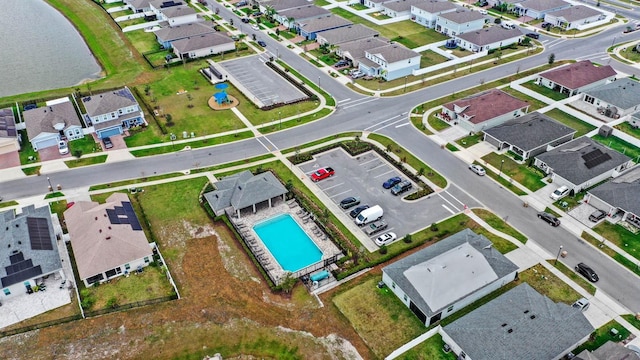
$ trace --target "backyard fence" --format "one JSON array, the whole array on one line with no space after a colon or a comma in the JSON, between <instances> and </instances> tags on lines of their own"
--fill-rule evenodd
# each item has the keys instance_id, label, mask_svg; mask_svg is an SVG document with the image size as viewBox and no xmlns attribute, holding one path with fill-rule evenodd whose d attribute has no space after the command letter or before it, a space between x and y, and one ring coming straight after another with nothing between
<instances>
[{"instance_id":1,"label":"backyard fence","mask_svg":"<svg viewBox=\"0 0 640 360\"><path fill-rule=\"evenodd\" d=\"M81 314L78 314L67 317L58 319L40 323L32 325L8 330L0 331L0 338L14 335L30 331L44 328L56 325L67 323L72 321L79 320L83 318Z\"/></svg>"},{"instance_id":2,"label":"backyard fence","mask_svg":"<svg viewBox=\"0 0 640 360\"><path fill-rule=\"evenodd\" d=\"M122 305L115 306L110 308L106 308L93 311L85 311L86 318L88 318L102 315L115 312L141 307L160 303L164 302L178 299L178 294L172 294L172 295L159 298L142 301L135 302Z\"/></svg>"}]
</instances>

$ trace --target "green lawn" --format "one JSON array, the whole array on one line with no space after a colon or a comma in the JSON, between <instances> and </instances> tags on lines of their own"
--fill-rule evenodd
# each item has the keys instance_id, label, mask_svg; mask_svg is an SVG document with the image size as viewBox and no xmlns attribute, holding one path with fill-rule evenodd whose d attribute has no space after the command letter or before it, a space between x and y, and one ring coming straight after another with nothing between
<instances>
[{"instance_id":1,"label":"green lawn","mask_svg":"<svg viewBox=\"0 0 640 360\"><path fill-rule=\"evenodd\" d=\"M571 304L578 300L582 296L568 284L563 281L552 273L541 264L537 264L526 271L520 273L519 276L522 281L526 282L539 292L548 297L555 302L562 302L566 304Z\"/></svg>"},{"instance_id":2,"label":"green lawn","mask_svg":"<svg viewBox=\"0 0 640 360\"><path fill-rule=\"evenodd\" d=\"M567 95L553 90L549 88L535 83L535 80L531 80L531 81L521 84L522 86L538 93L551 99L558 101L565 99Z\"/></svg>"},{"instance_id":3,"label":"green lawn","mask_svg":"<svg viewBox=\"0 0 640 360\"><path fill-rule=\"evenodd\" d=\"M456 143L457 143L463 147L466 148L470 147L477 144L481 142L483 138L483 133L477 133L479 134L475 134L467 136L457 140Z\"/></svg>"},{"instance_id":4,"label":"green lawn","mask_svg":"<svg viewBox=\"0 0 640 360\"><path fill-rule=\"evenodd\" d=\"M153 144L165 142L170 142L170 135L163 135L160 130L157 126L147 126L143 128L142 127L129 130L130 136L124 138L127 147L134 147ZM151 123L153 120L150 116L147 120Z\"/></svg>"},{"instance_id":5,"label":"green lawn","mask_svg":"<svg viewBox=\"0 0 640 360\"><path fill-rule=\"evenodd\" d=\"M107 155L97 155L99 156L86 157L78 159L70 160L65 161L65 163L69 168L73 168L78 167L91 165L103 163L107 160Z\"/></svg>"},{"instance_id":6,"label":"green lawn","mask_svg":"<svg viewBox=\"0 0 640 360\"><path fill-rule=\"evenodd\" d=\"M593 340L589 340L572 351L574 354L578 354L584 350L592 351L598 348L608 341L619 342L627 338L631 334L628 330L614 320L611 321L599 328L595 330L592 336ZM612 335L610 331L615 328L618 332L617 336Z\"/></svg>"},{"instance_id":7,"label":"green lawn","mask_svg":"<svg viewBox=\"0 0 640 360\"><path fill-rule=\"evenodd\" d=\"M578 137L582 136L591 131L595 129L596 127L577 118L558 109L552 109L544 114L572 128L577 131L574 137Z\"/></svg>"},{"instance_id":8,"label":"green lawn","mask_svg":"<svg viewBox=\"0 0 640 360\"><path fill-rule=\"evenodd\" d=\"M537 191L546 185L541 179L544 177L540 171L533 167L529 167L525 165L517 163L508 156L494 153L490 153L481 158L497 169L502 168L502 173L525 186L527 188L532 191Z\"/></svg>"},{"instance_id":9,"label":"green lawn","mask_svg":"<svg viewBox=\"0 0 640 360\"><path fill-rule=\"evenodd\" d=\"M636 51L635 50L635 46L629 46L624 49L620 51L620 55L624 58L628 60L636 63L640 62L640 53Z\"/></svg>"},{"instance_id":10,"label":"green lawn","mask_svg":"<svg viewBox=\"0 0 640 360\"><path fill-rule=\"evenodd\" d=\"M27 165L31 163L38 162L39 160L39 154L33 149L32 145L28 139L27 135L26 130L21 130L23 131L19 131L21 138L21 148L19 154L20 161L22 165Z\"/></svg>"},{"instance_id":11,"label":"green lawn","mask_svg":"<svg viewBox=\"0 0 640 360\"><path fill-rule=\"evenodd\" d=\"M130 151L134 157L140 157L164 154L182 150L187 146L193 148L191 149L204 147L241 140L253 137L253 133L250 131L244 131L209 139L197 139L187 143L177 144L168 143L164 146ZM189 165L197 167L195 163Z\"/></svg>"},{"instance_id":12,"label":"green lawn","mask_svg":"<svg viewBox=\"0 0 640 360\"><path fill-rule=\"evenodd\" d=\"M605 220L592 229L593 230L625 251L634 257L640 260L640 241L638 241L638 235L635 235L621 226L612 224L606 221Z\"/></svg>"},{"instance_id":13,"label":"green lawn","mask_svg":"<svg viewBox=\"0 0 640 360\"><path fill-rule=\"evenodd\" d=\"M487 168L485 168L486 172L486 175L490 177L495 180L503 186L511 191L518 196L527 195L527 193L521 190L521 189L514 185L508 180L502 177L499 177L498 174ZM485 165L475 161L474 160L474 164L483 165Z\"/></svg>"},{"instance_id":14,"label":"green lawn","mask_svg":"<svg viewBox=\"0 0 640 360\"><path fill-rule=\"evenodd\" d=\"M282 150L281 151L282 154L285 154L296 151L296 149L302 150L313 146L323 144L332 140L340 138L353 138L362 136L362 132L344 132L346 133L341 133L333 135L317 140L307 143L301 145L296 147Z\"/></svg>"},{"instance_id":15,"label":"green lawn","mask_svg":"<svg viewBox=\"0 0 640 360\"><path fill-rule=\"evenodd\" d=\"M592 245L596 247L603 253L607 255L620 264L625 267L630 271L634 273L638 276L640 276L640 268L637 261L634 261L629 259L608 246L586 232L582 232L581 237L587 241Z\"/></svg>"},{"instance_id":16,"label":"green lawn","mask_svg":"<svg viewBox=\"0 0 640 360\"><path fill-rule=\"evenodd\" d=\"M89 191L93 191L98 190L118 187L126 185L133 185L145 182L155 181L170 178L184 176L184 173L167 173L169 174L158 175L147 177L127 180L110 183L97 185L94 185L89 188Z\"/></svg>"},{"instance_id":17,"label":"green lawn","mask_svg":"<svg viewBox=\"0 0 640 360\"><path fill-rule=\"evenodd\" d=\"M445 353L443 350L444 343L441 334L437 333L418 345L412 348L395 359L406 360L456 360L457 358L453 352Z\"/></svg>"},{"instance_id":18,"label":"green lawn","mask_svg":"<svg viewBox=\"0 0 640 360\"><path fill-rule=\"evenodd\" d=\"M628 156L635 161L638 161L640 154L640 148L637 147L619 138L614 136L610 136L605 138L597 133L592 139L601 143L610 148Z\"/></svg>"},{"instance_id":19,"label":"green lawn","mask_svg":"<svg viewBox=\"0 0 640 360\"><path fill-rule=\"evenodd\" d=\"M530 105L528 111L529 113L547 106L548 104L544 102L524 94L510 87L506 87L501 89L503 91L521 100L526 101Z\"/></svg>"},{"instance_id":20,"label":"green lawn","mask_svg":"<svg viewBox=\"0 0 640 360\"><path fill-rule=\"evenodd\" d=\"M157 50L160 50L160 45L156 39L156 37L153 32L145 32L143 28L139 30L131 31L124 33L125 35L136 49L141 53L144 53Z\"/></svg>"},{"instance_id":21,"label":"green lawn","mask_svg":"<svg viewBox=\"0 0 640 360\"><path fill-rule=\"evenodd\" d=\"M493 213L487 210L483 209L473 209L473 212L482 219L490 226L496 230L511 236L524 244L528 241L527 237L515 229L507 223L502 219Z\"/></svg>"},{"instance_id":22,"label":"green lawn","mask_svg":"<svg viewBox=\"0 0 640 360\"><path fill-rule=\"evenodd\" d=\"M450 125L446 122L438 118L433 113L428 117L427 121L430 126L436 131L442 131L450 127L452 125Z\"/></svg>"},{"instance_id":23,"label":"green lawn","mask_svg":"<svg viewBox=\"0 0 640 360\"><path fill-rule=\"evenodd\" d=\"M637 329L639 329L640 331L640 320L636 318L636 316L632 314L621 315L622 319L623 318L633 326Z\"/></svg>"},{"instance_id":24,"label":"green lawn","mask_svg":"<svg viewBox=\"0 0 640 360\"><path fill-rule=\"evenodd\" d=\"M636 138L640 139L640 128L635 128L626 121L614 126L617 129L623 132Z\"/></svg>"},{"instance_id":25,"label":"green lawn","mask_svg":"<svg viewBox=\"0 0 640 360\"><path fill-rule=\"evenodd\" d=\"M41 168L41 166L35 166L31 167L28 167L22 168L23 173L28 176L38 174Z\"/></svg>"},{"instance_id":26,"label":"green lawn","mask_svg":"<svg viewBox=\"0 0 640 360\"><path fill-rule=\"evenodd\" d=\"M578 274L560 262L556 262L555 260L548 260L548 263L553 266L560 271L566 276L585 290L592 295L594 295L596 291L596 288L582 276Z\"/></svg>"},{"instance_id":27,"label":"green lawn","mask_svg":"<svg viewBox=\"0 0 640 360\"><path fill-rule=\"evenodd\" d=\"M91 135L87 135L83 138L71 141L68 143L70 152L74 157L77 151L80 151L82 155L92 154L93 153L102 151L100 144L96 143Z\"/></svg>"},{"instance_id":28,"label":"green lawn","mask_svg":"<svg viewBox=\"0 0 640 360\"><path fill-rule=\"evenodd\" d=\"M271 126L264 126L259 129L260 133L265 134L289 128L310 122L312 121L319 120L328 115L333 111L328 108L323 108L313 113L299 117L294 120L291 120L280 123L274 124Z\"/></svg>"},{"instance_id":29,"label":"green lawn","mask_svg":"<svg viewBox=\"0 0 640 360\"><path fill-rule=\"evenodd\" d=\"M359 11L360 10L365 10L369 9L368 7L359 3L357 3L349 5L354 9Z\"/></svg>"},{"instance_id":30,"label":"green lawn","mask_svg":"<svg viewBox=\"0 0 640 360\"><path fill-rule=\"evenodd\" d=\"M447 58L431 50L427 50L420 53L421 55L420 64L420 68L424 68L444 62L448 60Z\"/></svg>"}]
</instances>

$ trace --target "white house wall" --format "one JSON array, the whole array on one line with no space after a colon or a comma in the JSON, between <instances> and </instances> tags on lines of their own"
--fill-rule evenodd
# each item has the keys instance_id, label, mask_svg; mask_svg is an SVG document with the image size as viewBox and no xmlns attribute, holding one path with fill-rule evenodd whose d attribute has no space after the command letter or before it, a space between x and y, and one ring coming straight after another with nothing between
<instances>
[{"instance_id":1,"label":"white house wall","mask_svg":"<svg viewBox=\"0 0 640 360\"><path fill-rule=\"evenodd\" d=\"M387 73L385 77L388 81L396 79L405 76L412 75L414 70L418 70L420 67L420 56L417 56L410 59L405 60L389 64L387 68Z\"/></svg>"},{"instance_id":2,"label":"white house wall","mask_svg":"<svg viewBox=\"0 0 640 360\"><path fill-rule=\"evenodd\" d=\"M104 282L110 279L113 279L125 275L125 272L132 273L136 271L139 266L143 268L149 265L152 260L153 262L153 257L150 246L150 252L148 256L126 263L114 268L114 269L119 268L121 269L121 272L109 278L106 277L106 272L103 272L104 279L100 282ZM85 278L81 280L83 281L86 287L93 286L87 283L87 278ZM126 264L129 264L129 270L126 269ZM148 258L148 262L145 262L144 258ZM91 276L98 275L99 274L95 274Z\"/></svg>"},{"instance_id":3,"label":"white house wall","mask_svg":"<svg viewBox=\"0 0 640 360\"><path fill-rule=\"evenodd\" d=\"M476 133L486 130L501 124L513 118L521 116L527 113L522 109L518 109L518 110L504 114L489 120L483 122L479 124L475 124L469 121L463 120L459 117L453 121L458 122L462 127L471 132Z\"/></svg>"},{"instance_id":4,"label":"white house wall","mask_svg":"<svg viewBox=\"0 0 640 360\"><path fill-rule=\"evenodd\" d=\"M172 27L180 25L185 24L193 23L198 21L197 16L197 14L189 14L191 15L186 15L175 17L168 19L170 26Z\"/></svg>"},{"instance_id":5,"label":"white house wall","mask_svg":"<svg viewBox=\"0 0 640 360\"><path fill-rule=\"evenodd\" d=\"M440 32L449 36L453 36L461 34L472 31L478 30L483 28L485 21L484 19L480 19L465 23L459 24L444 18L438 17L436 21L436 28Z\"/></svg>"},{"instance_id":6,"label":"white house wall","mask_svg":"<svg viewBox=\"0 0 640 360\"><path fill-rule=\"evenodd\" d=\"M415 22L428 28L435 28L438 15L454 11L456 11L455 8L433 13L420 9L416 7L412 6L410 12L412 16L415 16Z\"/></svg>"},{"instance_id":7,"label":"white house wall","mask_svg":"<svg viewBox=\"0 0 640 360\"><path fill-rule=\"evenodd\" d=\"M231 42L233 43L224 44L210 47L196 50L188 53L189 58L196 58L208 56L216 54L219 54L223 52L230 51L235 49L235 43ZM180 54L177 55L180 56Z\"/></svg>"},{"instance_id":8,"label":"white house wall","mask_svg":"<svg viewBox=\"0 0 640 360\"><path fill-rule=\"evenodd\" d=\"M462 39L457 38L458 44L461 47L465 49L473 52L482 51L487 51L493 49L498 49L502 47L508 46L512 44L517 43L522 39L522 35L521 36L515 37L497 42L492 43L484 46L477 45L466 41ZM466 56L464 59L466 60Z\"/></svg>"}]
</instances>

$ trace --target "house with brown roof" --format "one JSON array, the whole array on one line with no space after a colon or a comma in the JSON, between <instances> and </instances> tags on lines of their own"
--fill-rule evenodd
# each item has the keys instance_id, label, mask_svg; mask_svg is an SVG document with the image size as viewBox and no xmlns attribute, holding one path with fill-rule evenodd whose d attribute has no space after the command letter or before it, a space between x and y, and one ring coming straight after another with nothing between
<instances>
[{"instance_id":1,"label":"house with brown roof","mask_svg":"<svg viewBox=\"0 0 640 360\"><path fill-rule=\"evenodd\" d=\"M558 92L571 96L575 95L596 87L616 80L617 72L610 66L595 66L590 60L585 60L574 63L539 74L536 83Z\"/></svg>"},{"instance_id":2,"label":"house with brown roof","mask_svg":"<svg viewBox=\"0 0 640 360\"><path fill-rule=\"evenodd\" d=\"M453 101L443 105L442 111L435 116L449 123L455 125L459 125L466 130L475 133L488 129L501 124L510 119L519 117L527 113L529 106L527 102L516 98L498 89L492 89L485 92L475 94L465 98Z\"/></svg>"},{"instance_id":3,"label":"house with brown roof","mask_svg":"<svg viewBox=\"0 0 640 360\"><path fill-rule=\"evenodd\" d=\"M23 115L29 140L36 151L53 146L57 146L59 141L65 139L70 141L83 138L84 135L81 122L73 105L67 98L62 99L62 101L51 105L24 111Z\"/></svg>"},{"instance_id":4,"label":"house with brown roof","mask_svg":"<svg viewBox=\"0 0 640 360\"><path fill-rule=\"evenodd\" d=\"M365 58L359 61L359 70L370 76L381 77L388 81L410 75L416 70L420 69L420 54L407 48L401 44L393 43L366 50L365 53Z\"/></svg>"},{"instance_id":5,"label":"house with brown roof","mask_svg":"<svg viewBox=\"0 0 640 360\"><path fill-rule=\"evenodd\" d=\"M457 9L454 11L438 14L436 21L435 30L446 35L453 36L476 30L482 29L485 23L485 16L476 11L472 11L465 9Z\"/></svg>"},{"instance_id":6,"label":"house with brown roof","mask_svg":"<svg viewBox=\"0 0 640 360\"><path fill-rule=\"evenodd\" d=\"M77 201L63 213L67 225L80 279L88 286L114 278L142 268L150 264L153 256L152 244L149 243L127 195L123 193L116 192L107 198L105 204L89 201Z\"/></svg>"},{"instance_id":7,"label":"house with brown roof","mask_svg":"<svg viewBox=\"0 0 640 360\"><path fill-rule=\"evenodd\" d=\"M173 42L173 50L177 57L181 59L190 59L214 55L234 50L235 48L235 41L228 36L216 32L187 38L178 40Z\"/></svg>"},{"instance_id":8,"label":"house with brown roof","mask_svg":"<svg viewBox=\"0 0 640 360\"><path fill-rule=\"evenodd\" d=\"M523 37L522 32L518 29L508 29L498 26L494 26L490 27L468 32L455 36L456 43L462 48L474 52L488 51L494 49L499 49L506 46L520 42Z\"/></svg>"},{"instance_id":9,"label":"house with brown roof","mask_svg":"<svg viewBox=\"0 0 640 360\"><path fill-rule=\"evenodd\" d=\"M0 109L0 154L8 153L20 150L20 137L18 132L16 128L15 118L11 107L7 108Z\"/></svg>"},{"instance_id":10,"label":"house with brown roof","mask_svg":"<svg viewBox=\"0 0 640 360\"><path fill-rule=\"evenodd\" d=\"M544 18L545 22L550 23L554 26L567 30L573 29L582 30L599 25L598 21L604 20L608 17L603 13L590 7L582 5L579 5L547 13Z\"/></svg>"}]
</instances>

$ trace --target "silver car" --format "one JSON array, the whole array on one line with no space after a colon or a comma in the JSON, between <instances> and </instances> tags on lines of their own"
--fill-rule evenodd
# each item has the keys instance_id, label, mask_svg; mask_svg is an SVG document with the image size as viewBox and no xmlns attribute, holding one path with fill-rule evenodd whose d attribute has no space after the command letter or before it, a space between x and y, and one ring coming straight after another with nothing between
<instances>
[{"instance_id":1,"label":"silver car","mask_svg":"<svg viewBox=\"0 0 640 360\"><path fill-rule=\"evenodd\" d=\"M469 167L469 169L475 173L480 176L484 176L486 173L485 169L481 166L476 164L471 164Z\"/></svg>"}]
</instances>

